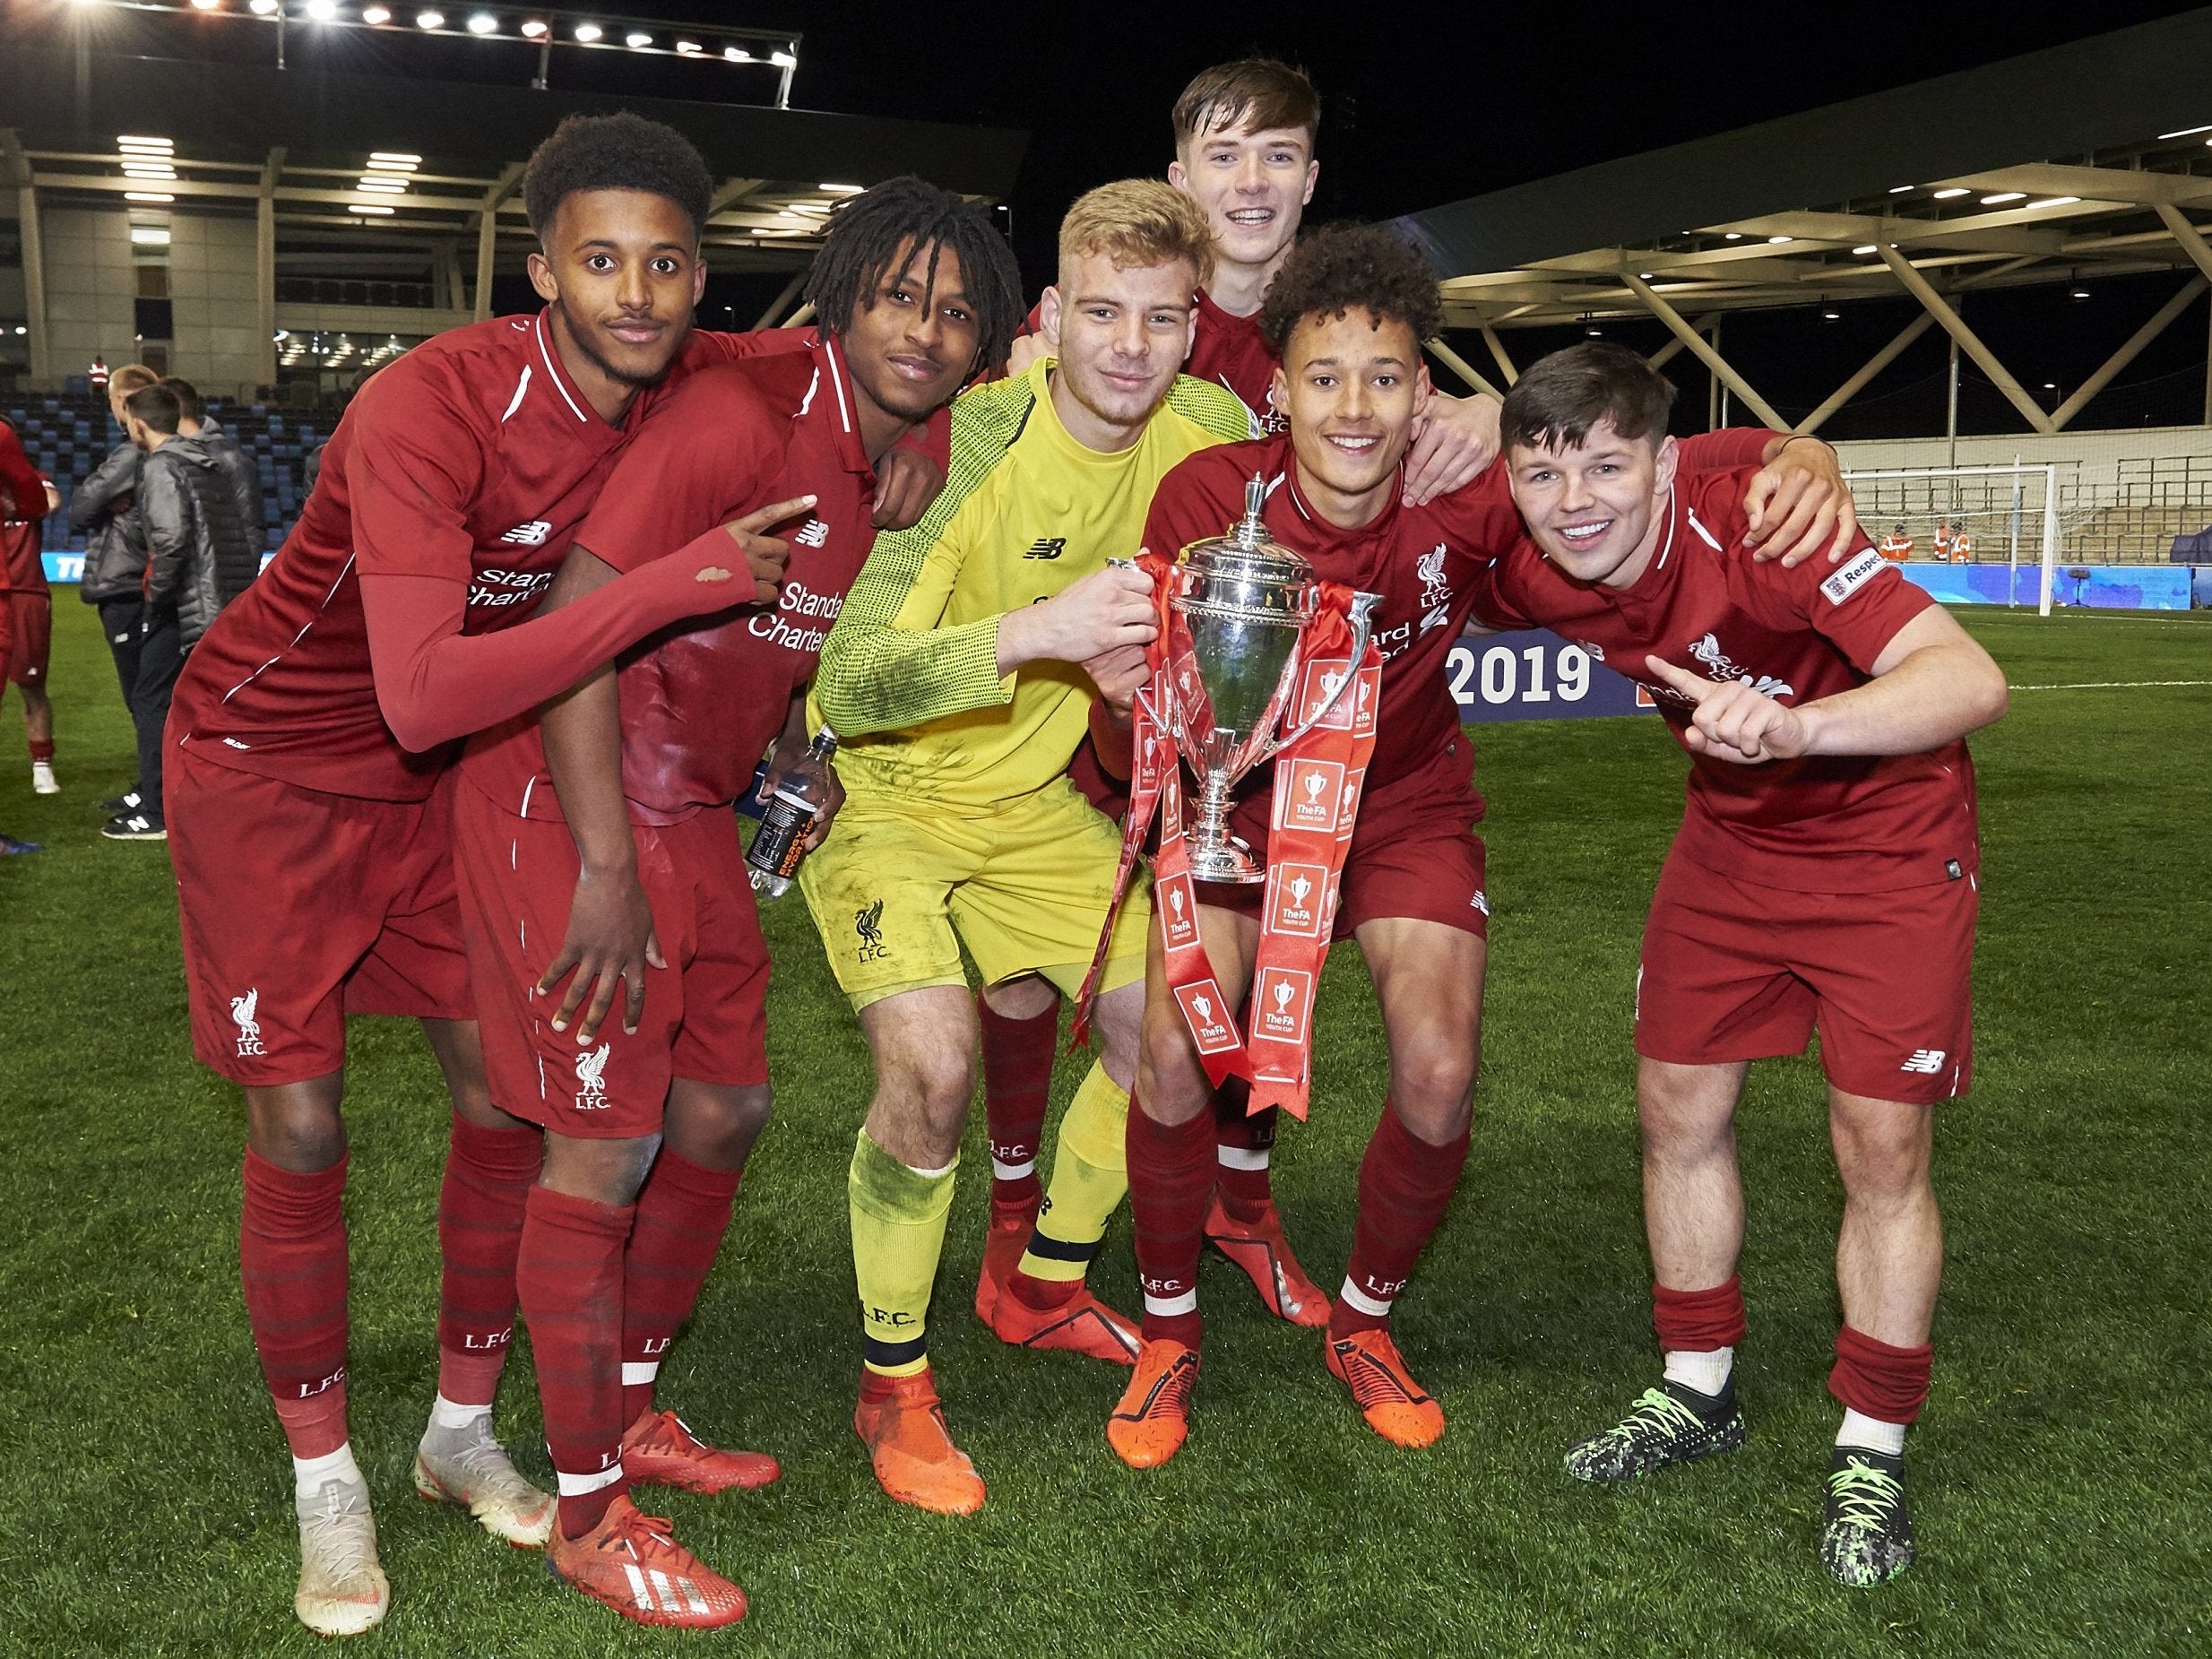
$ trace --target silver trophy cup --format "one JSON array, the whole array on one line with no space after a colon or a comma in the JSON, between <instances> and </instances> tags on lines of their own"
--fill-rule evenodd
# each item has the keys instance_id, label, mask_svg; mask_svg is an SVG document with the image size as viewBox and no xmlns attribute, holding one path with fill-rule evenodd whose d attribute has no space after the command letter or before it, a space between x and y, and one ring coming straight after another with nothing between
<instances>
[{"instance_id":1,"label":"silver trophy cup","mask_svg":"<svg viewBox=\"0 0 2212 1659\"><path fill-rule=\"evenodd\" d=\"M1228 828L1231 791L1247 773L1303 736L1327 716L1356 675L1345 673L1296 729L1278 732L1306 661L1306 631L1318 613L1320 586L1309 559L1270 538L1261 520L1266 485L1257 477L1247 485L1246 515L1224 535L1185 547L1171 577L1169 696L1160 717L1197 786L1195 821L1186 834L1191 873L1202 882L1258 883L1266 871ZM1350 662L1356 668L1365 655L1378 596L1361 592L1352 601Z\"/></svg>"}]
</instances>

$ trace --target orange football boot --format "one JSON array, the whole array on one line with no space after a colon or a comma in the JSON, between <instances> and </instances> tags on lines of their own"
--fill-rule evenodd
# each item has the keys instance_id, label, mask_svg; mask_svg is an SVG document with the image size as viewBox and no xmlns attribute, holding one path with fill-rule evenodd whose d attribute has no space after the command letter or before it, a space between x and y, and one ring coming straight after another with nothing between
<instances>
[{"instance_id":1,"label":"orange football boot","mask_svg":"<svg viewBox=\"0 0 2212 1659\"><path fill-rule=\"evenodd\" d=\"M1164 1464L1180 1449L1188 1435L1189 1406L1199 1369L1199 1352L1178 1342L1163 1339L1144 1342L1133 1376L1107 1424L1107 1438L1118 1456L1133 1469L1147 1469Z\"/></svg>"},{"instance_id":2,"label":"orange football boot","mask_svg":"<svg viewBox=\"0 0 2212 1659\"><path fill-rule=\"evenodd\" d=\"M708 1495L733 1489L753 1491L776 1482L782 1470L776 1459L764 1453L721 1450L701 1442L676 1413L662 1409L644 1412L624 1434L621 1449L624 1469L632 1483L664 1486Z\"/></svg>"},{"instance_id":3,"label":"orange football boot","mask_svg":"<svg viewBox=\"0 0 2212 1659\"><path fill-rule=\"evenodd\" d=\"M1328 1298L1308 1278L1290 1249L1278 1210L1271 1202L1263 1215L1254 1222L1240 1221L1229 1214L1217 1191L1211 1200L1204 1225L1205 1241L1249 1276L1271 1313L1295 1325L1316 1328L1326 1325L1332 1309Z\"/></svg>"},{"instance_id":4,"label":"orange football boot","mask_svg":"<svg viewBox=\"0 0 2212 1659\"><path fill-rule=\"evenodd\" d=\"M1444 1432L1445 1418L1440 1406L1413 1380L1387 1330L1370 1328L1327 1340L1325 1353L1328 1370L1349 1388L1366 1421L1378 1434L1396 1446L1417 1449L1432 1445Z\"/></svg>"},{"instance_id":5,"label":"orange football boot","mask_svg":"<svg viewBox=\"0 0 2212 1659\"><path fill-rule=\"evenodd\" d=\"M977 1317L987 1324L991 1323L1004 1287L1015 1270L1032 1235L1040 1206L1033 1203L1004 1206L993 1201L974 1302Z\"/></svg>"},{"instance_id":6,"label":"orange football boot","mask_svg":"<svg viewBox=\"0 0 2212 1659\"><path fill-rule=\"evenodd\" d=\"M667 1519L643 1516L626 1495L616 1498L598 1526L576 1540L564 1539L557 1526L544 1553L549 1568L556 1577L641 1626L712 1629L742 1620L747 1604L742 1589L706 1567L670 1536Z\"/></svg>"},{"instance_id":7,"label":"orange football boot","mask_svg":"<svg viewBox=\"0 0 2212 1659\"><path fill-rule=\"evenodd\" d=\"M1142 1339L1136 1325L1101 1301L1081 1282L1075 1282L1070 1298L1059 1305L1042 1309L1033 1307L1010 1287L1002 1288L989 1321L993 1333L1008 1344L1043 1350L1066 1350L1125 1366L1135 1365Z\"/></svg>"},{"instance_id":8,"label":"orange football boot","mask_svg":"<svg viewBox=\"0 0 2212 1659\"><path fill-rule=\"evenodd\" d=\"M884 1491L894 1499L940 1514L968 1516L982 1507L986 1489L969 1458L953 1444L929 1369L912 1375L894 1378L865 1370L853 1421L855 1431L870 1451L874 1472Z\"/></svg>"}]
</instances>

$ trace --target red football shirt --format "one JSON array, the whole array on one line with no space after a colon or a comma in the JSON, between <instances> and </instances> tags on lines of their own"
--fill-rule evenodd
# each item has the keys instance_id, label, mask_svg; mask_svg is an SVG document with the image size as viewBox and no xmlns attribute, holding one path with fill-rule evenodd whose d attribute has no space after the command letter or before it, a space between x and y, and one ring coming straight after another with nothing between
<instances>
[{"instance_id":1,"label":"red football shirt","mask_svg":"<svg viewBox=\"0 0 2212 1659\"><path fill-rule=\"evenodd\" d=\"M622 571L635 570L724 523L779 499L812 493L817 503L803 521L782 530L791 552L779 605L772 610L749 606L664 632L624 658L617 677L622 712L624 786L633 822L663 825L730 801L748 784L756 765L783 725L791 695L810 678L820 647L871 544L875 473L863 447L841 347L810 333L808 351L719 366L695 374L660 403L617 465L575 540ZM560 817L534 716L475 739L462 765L463 777L508 809L536 819Z\"/></svg>"},{"instance_id":2,"label":"red football shirt","mask_svg":"<svg viewBox=\"0 0 2212 1659\"><path fill-rule=\"evenodd\" d=\"M1573 582L1523 538L1501 559L1474 599L1478 618L1499 626L1549 626L1651 690L1679 743L1689 723L1687 699L1649 674L1646 653L1719 681L1746 680L1780 702L1797 705L1867 684L1874 661L1906 623L1934 601L1864 541L1838 566L1819 557L1790 570L1755 561L1743 545L1746 470L1678 476L1653 563L1626 591ZM1689 860L1720 873L1769 886L1811 892L1881 891L1949 880L1978 868L1974 772L1963 740L1923 755L1819 757L1746 765L1694 754L1677 848Z\"/></svg>"},{"instance_id":3,"label":"red football shirt","mask_svg":"<svg viewBox=\"0 0 2212 1659\"><path fill-rule=\"evenodd\" d=\"M32 494L33 515L26 516L19 508L13 488L0 487L0 592L42 594L50 592L43 564L40 523L46 514L45 475L34 471L30 474L38 488Z\"/></svg>"},{"instance_id":4,"label":"red football shirt","mask_svg":"<svg viewBox=\"0 0 2212 1659\"><path fill-rule=\"evenodd\" d=\"M549 585L626 438L688 369L749 351L783 350L789 341L695 333L667 378L636 400L621 427L609 425L590 408L562 367L543 312L457 328L409 351L373 378L354 400L330 441L315 489L275 559L203 636L177 684L171 717L174 739L210 760L322 791L371 799L420 799L454 754L451 745L413 754L396 740L380 709L359 579L362 575L410 576L466 591L461 633L479 635L523 620Z\"/></svg>"},{"instance_id":5,"label":"red football shirt","mask_svg":"<svg viewBox=\"0 0 2212 1659\"><path fill-rule=\"evenodd\" d=\"M1314 510L1298 486L1293 443L1287 436L1210 448L1185 459L1163 479L1155 494L1145 533L1147 549L1169 557L1193 541L1223 535L1242 514L1246 483L1256 475L1267 480L1269 493L1263 518L1272 536L1309 557L1321 577L1382 596L1373 618L1373 637L1384 659L1370 788L1391 782L1447 756L1461 722L1447 685L1445 659L1465 627L1486 572L1525 533L1502 466L1492 465L1463 488L1418 507L1406 506L1395 488L1382 514L1354 531L1336 527ZM1683 468L1734 467L1758 455L1771 434L1739 428L1692 438L1684 445ZM1741 497L1744 474L1730 471Z\"/></svg>"}]
</instances>

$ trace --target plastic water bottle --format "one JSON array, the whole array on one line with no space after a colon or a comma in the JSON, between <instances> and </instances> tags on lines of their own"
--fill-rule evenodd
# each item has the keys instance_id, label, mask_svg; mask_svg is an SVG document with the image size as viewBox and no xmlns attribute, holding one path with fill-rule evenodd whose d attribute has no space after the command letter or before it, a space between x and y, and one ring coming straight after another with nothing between
<instances>
[{"instance_id":1,"label":"plastic water bottle","mask_svg":"<svg viewBox=\"0 0 2212 1659\"><path fill-rule=\"evenodd\" d=\"M835 734L826 727L814 739L805 756L784 773L761 816L761 822L747 856L753 888L772 901L787 892L803 858L806 841L826 804L828 796L827 764L837 747Z\"/></svg>"}]
</instances>

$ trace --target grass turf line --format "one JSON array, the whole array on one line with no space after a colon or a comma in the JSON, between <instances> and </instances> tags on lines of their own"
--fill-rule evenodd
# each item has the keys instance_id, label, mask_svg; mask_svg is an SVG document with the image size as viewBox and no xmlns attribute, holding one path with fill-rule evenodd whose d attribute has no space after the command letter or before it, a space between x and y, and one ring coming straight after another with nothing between
<instances>
[{"instance_id":1,"label":"grass turf line","mask_svg":"<svg viewBox=\"0 0 2212 1659\"><path fill-rule=\"evenodd\" d=\"M1977 740L1986 845L1974 1094L1938 1110L1938 1180L1949 1236L1932 1402L1911 1447L1922 1561L1882 1593L1834 1587L1813 1555L1821 1476L1838 1409L1826 1394L1837 1194L1812 1060L1755 1067L1740 1126L1750 1208L1745 1452L1615 1494L1570 1483L1559 1457L1654 1377L1630 1095L1629 998L1643 909L1679 808L1683 761L1647 720L1481 729L1494 915L1484 1076L1469 1176L1397 1318L1408 1361L1450 1415L1434 1452L1398 1453L1366 1431L1322 1370L1318 1336L1266 1320L1231 1270L1207 1264L1208 1363L1188 1451L1147 1477L1120 1468L1101 1432L1123 1374L1072 1357L1002 1351L966 1310L987 1209L980 1115L968 1141L931 1343L954 1428L991 1485L988 1507L966 1523L920 1516L882 1499L848 1426L858 1358L842 1175L869 1081L865 1050L797 903L766 909L776 962L770 1045L782 1094L700 1311L664 1370L664 1396L710 1438L774 1450L787 1477L763 1495L648 1497L755 1604L735 1641L760 1653L1401 1653L2029 1654L2202 1652L2212 1511L2203 1195L2212 1162L2200 1127L2212 916L2202 870L2212 689L2040 693ZM0 1654L328 1653L293 1622L289 1471L252 1357L235 1274L241 1103L190 1058L168 869L159 845L104 843L91 802L128 782L131 740L93 617L57 589L55 680L64 795L32 796L12 704L0 717L0 825L49 850L0 865ZM696 1652L698 1638L637 1633L547 1581L539 1562L410 1495L405 1469L435 1385L435 1201L446 1112L434 1065L411 1026L357 1020L350 1067L355 1441L373 1485L394 1606L363 1653L564 1655ZM1276 1185L1307 1266L1333 1286L1350 1243L1356 1162L1385 1084L1372 996L1354 955L1337 952L1323 995L1314 1124L1284 1130ZM1962 613L2018 683L2212 678L2212 626ZM500 1427L525 1469L548 1481L525 1342L502 1393ZM1116 1221L1094 1282L1125 1309L1136 1302L1127 1221ZM1055 1110L1081 1073L1061 1063Z\"/></svg>"}]
</instances>

